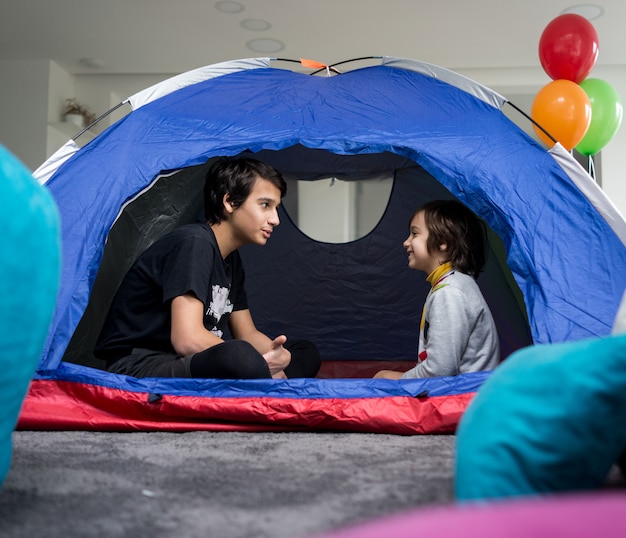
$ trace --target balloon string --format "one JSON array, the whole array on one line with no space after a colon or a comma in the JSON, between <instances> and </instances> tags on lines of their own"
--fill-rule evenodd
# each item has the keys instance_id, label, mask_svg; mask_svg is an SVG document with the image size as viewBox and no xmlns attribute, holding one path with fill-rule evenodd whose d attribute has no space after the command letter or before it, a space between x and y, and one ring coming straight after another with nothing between
<instances>
[{"instance_id":1,"label":"balloon string","mask_svg":"<svg viewBox=\"0 0 626 538\"><path fill-rule=\"evenodd\" d=\"M595 176L595 168L594 163L592 155L588 156L588 170L589 174L595 182L596 179Z\"/></svg>"}]
</instances>

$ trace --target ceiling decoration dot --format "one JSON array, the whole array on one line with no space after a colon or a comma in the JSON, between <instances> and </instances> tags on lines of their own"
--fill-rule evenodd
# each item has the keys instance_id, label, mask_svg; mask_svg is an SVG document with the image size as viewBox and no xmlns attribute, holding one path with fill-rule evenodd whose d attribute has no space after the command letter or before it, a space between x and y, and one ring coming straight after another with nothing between
<instances>
[{"instance_id":1,"label":"ceiling decoration dot","mask_svg":"<svg viewBox=\"0 0 626 538\"><path fill-rule=\"evenodd\" d=\"M591 21L598 18L604 14L604 10L602 6L594 4L578 4L565 9L560 14L575 14L580 15Z\"/></svg>"},{"instance_id":2,"label":"ceiling decoration dot","mask_svg":"<svg viewBox=\"0 0 626 538\"><path fill-rule=\"evenodd\" d=\"M280 41L275 39L267 38L257 38L259 39L254 39L247 42L246 45L249 49L256 52L267 53L272 53L280 51L284 49L285 45Z\"/></svg>"},{"instance_id":3,"label":"ceiling decoration dot","mask_svg":"<svg viewBox=\"0 0 626 538\"><path fill-rule=\"evenodd\" d=\"M265 20L257 19L245 19L240 22L240 25L247 30L256 31L263 31L267 30L271 28L271 24Z\"/></svg>"},{"instance_id":4,"label":"ceiling decoration dot","mask_svg":"<svg viewBox=\"0 0 626 538\"><path fill-rule=\"evenodd\" d=\"M241 3L231 0L221 0L216 3L215 6L216 9L224 13L238 13L243 12L245 8Z\"/></svg>"}]
</instances>

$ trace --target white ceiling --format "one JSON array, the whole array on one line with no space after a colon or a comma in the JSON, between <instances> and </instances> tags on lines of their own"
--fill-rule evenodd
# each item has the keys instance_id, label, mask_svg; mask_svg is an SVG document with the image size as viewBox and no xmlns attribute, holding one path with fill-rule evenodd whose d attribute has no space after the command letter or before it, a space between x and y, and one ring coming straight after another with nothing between
<instances>
[{"instance_id":1,"label":"white ceiling","mask_svg":"<svg viewBox=\"0 0 626 538\"><path fill-rule=\"evenodd\" d=\"M264 56L295 59L308 58L328 64L365 56L401 56L420 60L452 69L539 67L538 44L542 32L550 21L578 1L544 0L383 0L236 0L244 9L237 13L224 13L217 9L218 0L0 0L0 60L51 59L71 73L136 74L175 74L205 65L230 59ZM599 36L600 50L597 66L626 65L626 3L622 0L600 0L605 14L592 22ZM248 41L259 38L279 40L286 46L279 52L255 52L245 47ZM268 22L270 26L265 30L246 29L241 23L249 19ZM97 67L87 67L79 60L89 58Z\"/></svg>"}]
</instances>

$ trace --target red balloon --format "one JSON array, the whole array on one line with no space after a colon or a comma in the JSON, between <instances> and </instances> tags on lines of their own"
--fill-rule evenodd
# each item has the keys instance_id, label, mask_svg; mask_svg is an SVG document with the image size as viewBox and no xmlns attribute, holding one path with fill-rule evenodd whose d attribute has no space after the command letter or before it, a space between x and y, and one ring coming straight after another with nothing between
<instances>
[{"instance_id":1,"label":"red balloon","mask_svg":"<svg viewBox=\"0 0 626 538\"><path fill-rule=\"evenodd\" d=\"M547 25L542 34L539 43L539 56L541 64L546 73L554 80L561 79L568 80L578 83L585 79L596 63L599 53L599 45L597 32L593 26L585 17L575 14L564 14L555 18Z\"/></svg>"}]
</instances>

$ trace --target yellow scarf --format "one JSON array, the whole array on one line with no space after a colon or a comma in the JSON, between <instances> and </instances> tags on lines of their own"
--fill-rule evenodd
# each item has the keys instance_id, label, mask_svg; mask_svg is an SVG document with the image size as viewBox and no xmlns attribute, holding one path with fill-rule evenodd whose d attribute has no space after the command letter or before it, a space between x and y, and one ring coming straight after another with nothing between
<instances>
[{"instance_id":1,"label":"yellow scarf","mask_svg":"<svg viewBox=\"0 0 626 538\"><path fill-rule=\"evenodd\" d=\"M431 285L431 292L436 289L436 286L442 276L452 270L452 264L449 262L445 262L433 271L428 275L427 280ZM420 324L420 330L422 330L424 326L425 319L426 305L424 305Z\"/></svg>"}]
</instances>

